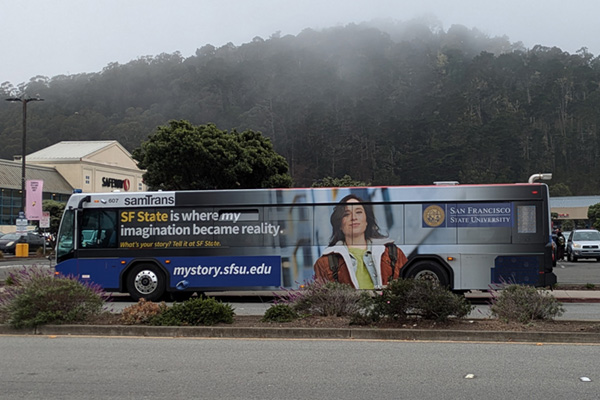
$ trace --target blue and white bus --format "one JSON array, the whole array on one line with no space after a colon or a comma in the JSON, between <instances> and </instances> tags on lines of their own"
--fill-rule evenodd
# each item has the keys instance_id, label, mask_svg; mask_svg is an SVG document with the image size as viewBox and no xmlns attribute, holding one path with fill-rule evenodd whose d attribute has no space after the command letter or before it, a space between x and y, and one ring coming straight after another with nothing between
<instances>
[{"instance_id":1,"label":"blue and white bus","mask_svg":"<svg viewBox=\"0 0 600 400\"><path fill-rule=\"evenodd\" d=\"M495 285L510 282L547 287L556 283L553 264L548 187L542 183L491 185L448 185L379 187L272 189L73 194L67 203L57 238L56 273L75 276L85 282L93 282L108 291L127 292L135 299L157 300L168 294L180 300L196 292L238 290L275 290L298 287L315 276L315 263L332 239L332 212L340 200L352 194L372 209L382 235L394 242L406 256L399 268L401 277L423 277L432 279L455 291L486 290Z\"/></svg>"}]
</instances>

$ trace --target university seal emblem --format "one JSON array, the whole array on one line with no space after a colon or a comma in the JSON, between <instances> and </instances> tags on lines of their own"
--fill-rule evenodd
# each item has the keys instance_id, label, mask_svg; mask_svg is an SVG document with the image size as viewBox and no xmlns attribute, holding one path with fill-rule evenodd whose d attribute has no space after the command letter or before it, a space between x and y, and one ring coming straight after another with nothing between
<instances>
[{"instance_id":1,"label":"university seal emblem","mask_svg":"<svg viewBox=\"0 0 600 400\"><path fill-rule=\"evenodd\" d=\"M435 205L429 205L423 212L423 220L425 224L431 227L437 227L444 223L445 217L445 212L441 206Z\"/></svg>"}]
</instances>

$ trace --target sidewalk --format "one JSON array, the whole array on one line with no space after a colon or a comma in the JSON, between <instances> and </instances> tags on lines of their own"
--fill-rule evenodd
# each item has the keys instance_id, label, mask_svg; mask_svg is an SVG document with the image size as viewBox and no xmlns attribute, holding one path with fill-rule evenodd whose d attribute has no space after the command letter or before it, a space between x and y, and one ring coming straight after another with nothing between
<instances>
[{"instance_id":1,"label":"sidewalk","mask_svg":"<svg viewBox=\"0 0 600 400\"><path fill-rule=\"evenodd\" d=\"M600 290L548 290L547 292L561 302L568 303L600 303ZM229 291L225 292L206 292L205 294L210 297L226 297L230 298L241 297L251 297L266 298L273 297L274 293L273 291ZM487 291L471 291L465 293L465 296L468 300L486 302L486 303L490 301L492 297L491 293ZM284 294L284 292L279 293Z\"/></svg>"},{"instance_id":2,"label":"sidewalk","mask_svg":"<svg viewBox=\"0 0 600 400\"><path fill-rule=\"evenodd\" d=\"M566 303L600 303L600 290L548 290L547 292L561 302ZM470 300L489 301L492 296L490 292L475 291L465 293L465 297Z\"/></svg>"}]
</instances>

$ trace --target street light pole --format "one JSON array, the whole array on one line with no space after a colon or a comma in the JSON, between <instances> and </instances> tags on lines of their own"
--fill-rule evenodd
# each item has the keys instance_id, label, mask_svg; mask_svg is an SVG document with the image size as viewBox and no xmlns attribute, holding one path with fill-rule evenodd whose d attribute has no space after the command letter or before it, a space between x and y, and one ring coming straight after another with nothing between
<instances>
[{"instance_id":1,"label":"street light pole","mask_svg":"<svg viewBox=\"0 0 600 400\"><path fill-rule=\"evenodd\" d=\"M34 101L43 101L45 100L38 97L34 98L27 98L24 93L21 97L9 98L5 101L18 102L22 102L22 118L23 116L22 125L22 162L21 203L21 211L25 212L25 208L26 194L25 190L26 188L26 127L27 107L27 103Z\"/></svg>"}]
</instances>

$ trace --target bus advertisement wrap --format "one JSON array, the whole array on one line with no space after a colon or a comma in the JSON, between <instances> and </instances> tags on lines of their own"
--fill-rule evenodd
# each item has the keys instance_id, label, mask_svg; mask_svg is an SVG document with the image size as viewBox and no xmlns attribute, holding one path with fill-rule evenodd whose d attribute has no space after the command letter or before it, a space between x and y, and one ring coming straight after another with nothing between
<instances>
[{"instance_id":1,"label":"bus advertisement wrap","mask_svg":"<svg viewBox=\"0 0 600 400\"><path fill-rule=\"evenodd\" d=\"M445 227L512 227L513 223L513 205L510 203L464 203L460 204L423 204L423 227L430 227L434 228Z\"/></svg>"},{"instance_id":2,"label":"bus advertisement wrap","mask_svg":"<svg viewBox=\"0 0 600 400\"><path fill-rule=\"evenodd\" d=\"M253 286L260 287L280 286L281 282L281 258L276 256L263 256L261 257L179 257L167 266L171 277L171 286L180 290L190 287L204 288Z\"/></svg>"},{"instance_id":3,"label":"bus advertisement wrap","mask_svg":"<svg viewBox=\"0 0 600 400\"><path fill-rule=\"evenodd\" d=\"M168 208L159 210L140 209L136 210L128 209L119 213L119 247L126 248L146 249L155 248L183 248L222 247L223 238L263 236L278 237L282 226L278 223L264 222L258 222L259 212L216 212L211 209L186 208L174 209Z\"/></svg>"},{"instance_id":4,"label":"bus advertisement wrap","mask_svg":"<svg viewBox=\"0 0 600 400\"><path fill-rule=\"evenodd\" d=\"M124 288L137 297L153 298L145 292L161 286L168 291L191 291L206 288L296 288L315 277L347 284L360 289L381 288L394 278L431 274L443 285L458 290L487 290L496 280L507 276L522 277L524 283L546 286L556 280L552 268L547 185L539 184L517 184L513 185L490 185L277 189L75 194L69 200L59 232L56 270L80 276L94 282L107 282L113 290Z\"/></svg>"}]
</instances>

